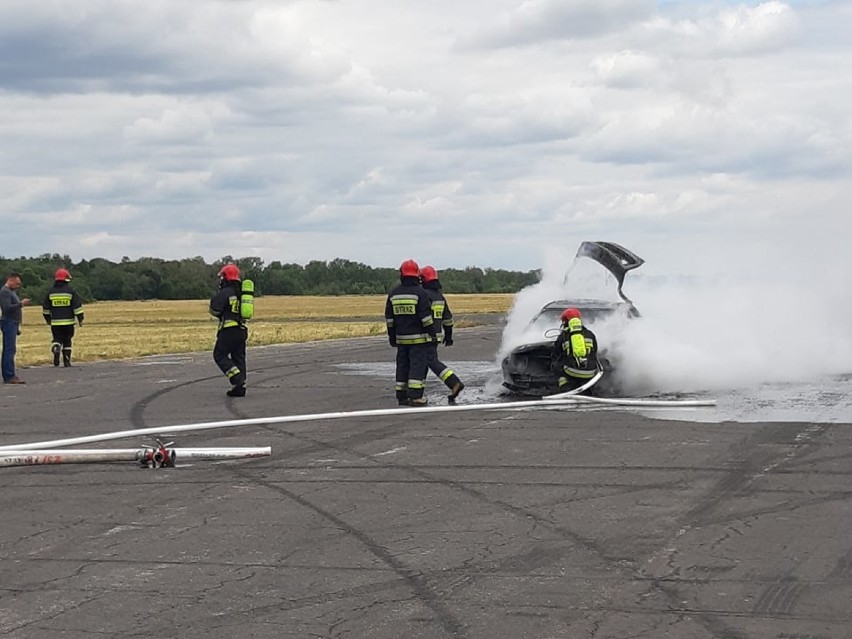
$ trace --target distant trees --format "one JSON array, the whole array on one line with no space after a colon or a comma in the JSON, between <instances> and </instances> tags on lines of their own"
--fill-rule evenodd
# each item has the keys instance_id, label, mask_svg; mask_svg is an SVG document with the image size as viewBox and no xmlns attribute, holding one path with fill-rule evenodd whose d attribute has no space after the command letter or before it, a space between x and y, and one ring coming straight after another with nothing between
<instances>
[{"instance_id":1,"label":"distant trees","mask_svg":"<svg viewBox=\"0 0 852 639\"><path fill-rule=\"evenodd\" d=\"M22 274L23 286L22 293L39 302L53 283L53 276L58 267L69 268L73 277L72 285L85 300L202 299L210 297L216 289L218 271L224 263L233 262L239 266L244 278L254 279L257 295L350 295L385 294L399 281L396 268L374 267L340 258L329 261L312 261L304 265L274 261L267 265L258 257L224 257L208 265L202 257L166 260L146 256L134 261L126 257L117 263L101 258L73 262L68 255L46 254L37 257L0 258L0 275L4 280L9 271ZM513 293L540 280L540 271L523 272L470 267L463 269L438 269L445 293Z\"/></svg>"}]
</instances>

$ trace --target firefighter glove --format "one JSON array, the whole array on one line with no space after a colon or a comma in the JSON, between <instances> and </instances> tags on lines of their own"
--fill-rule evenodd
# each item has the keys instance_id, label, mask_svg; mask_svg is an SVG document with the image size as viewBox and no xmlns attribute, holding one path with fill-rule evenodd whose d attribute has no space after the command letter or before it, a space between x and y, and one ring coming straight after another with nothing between
<instances>
[{"instance_id":1,"label":"firefighter glove","mask_svg":"<svg viewBox=\"0 0 852 639\"><path fill-rule=\"evenodd\" d=\"M445 335L443 340L443 344L446 346L452 346L453 344L453 340L451 336L449 335Z\"/></svg>"}]
</instances>

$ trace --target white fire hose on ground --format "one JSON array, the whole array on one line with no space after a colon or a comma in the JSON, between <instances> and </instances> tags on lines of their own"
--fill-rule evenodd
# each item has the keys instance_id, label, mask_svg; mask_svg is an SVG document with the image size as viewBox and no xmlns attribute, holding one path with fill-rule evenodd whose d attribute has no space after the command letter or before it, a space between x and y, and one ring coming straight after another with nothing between
<instances>
[{"instance_id":1,"label":"white fire hose on ground","mask_svg":"<svg viewBox=\"0 0 852 639\"><path fill-rule=\"evenodd\" d=\"M564 405L568 406L591 402L628 406L657 407L672 407L677 408L715 405L715 400L626 400L595 398L576 395L581 389L539 400L492 403L367 410L253 418L143 428L31 443L0 446L0 457L20 457L22 452L31 454L35 451L52 450L72 446L135 437L172 435L176 433L219 429L241 426L263 426L277 424L340 419L434 413L506 410L519 410ZM203 449L223 451L214 458L221 459L229 449ZM177 448L178 453L182 458L186 456L185 449ZM237 453L237 457L257 456ZM592 381L597 381L598 376L588 383L590 388Z\"/></svg>"},{"instance_id":2,"label":"white fire hose on ground","mask_svg":"<svg viewBox=\"0 0 852 639\"><path fill-rule=\"evenodd\" d=\"M141 466L148 468L173 467L177 459L183 460L215 460L253 458L271 455L271 447L194 448L148 447L132 449L35 449L4 450L0 451L0 467L115 462L129 461L136 462Z\"/></svg>"}]
</instances>

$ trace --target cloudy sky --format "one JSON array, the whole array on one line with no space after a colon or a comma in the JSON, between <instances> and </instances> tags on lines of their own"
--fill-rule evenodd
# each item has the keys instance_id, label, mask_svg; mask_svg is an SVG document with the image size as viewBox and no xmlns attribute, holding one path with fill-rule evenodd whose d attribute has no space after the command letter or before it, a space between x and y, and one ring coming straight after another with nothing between
<instances>
[{"instance_id":1,"label":"cloudy sky","mask_svg":"<svg viewBox=\"0 0 852 639\"><path fill-rule=\"evenodd\" d=\"M697 264L746 256L763 263L807 251L839 260L852 234L849 209L852 198L852 4L846 0L667 0L273 0L3 0L0 8L0 256L60 253L82 258L251 256L296 263L340 257L377 266L394 266L407 256L442 267L477 266L526 270L541 267L554 251L572 254L582 239L615 240L636 251L660 272L687 272Z\"/></svg>"}]
</instances>

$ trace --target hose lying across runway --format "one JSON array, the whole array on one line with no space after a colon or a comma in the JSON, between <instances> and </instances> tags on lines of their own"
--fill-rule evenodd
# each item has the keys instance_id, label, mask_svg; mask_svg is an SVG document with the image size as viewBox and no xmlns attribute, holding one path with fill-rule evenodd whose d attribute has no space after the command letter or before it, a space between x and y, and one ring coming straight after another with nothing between
<instances>
[{"instance_id":1,"label":"hose lying across runway","mask_svg":"<svg viewBox=\"0 0 852 639\"><path fill-rule=\"evenodd\" d=\"M39 449L25 448L10 450L0 450L0 467L115 462L130 461L139 463L144 466L173 465L175 456L171 455L170 461L166 456L172 453L179 455L181 461L190 460L215 460L252 458L271 455L271 447L189 448L165 448L161 449L146 447L132 449ZM158 454L164 455L157 459Z\"/></svg>"},{"instance_id":2,"label":"hose lying across runway","mask_svg":"<svg viewBox=\"0 0 852 639\"><path fill-rule=\"evenodd\" d=\"M664 408L702 407L715 405L715 400L654 400L632 399L607 399L575 395L581 388L571 392L537 400L480 404L429 406L409 408L381 409L254 418L144 428L40 442L0 446L0 455L10 451L31 451L144 436L170 436L176 433L218 429L240 426L265 425L337 419L402 415L412 413L435 413L492 410L515 410L559 406L574 406L593 403L622 406Z\"/></svg>"}]
</instances>

